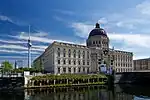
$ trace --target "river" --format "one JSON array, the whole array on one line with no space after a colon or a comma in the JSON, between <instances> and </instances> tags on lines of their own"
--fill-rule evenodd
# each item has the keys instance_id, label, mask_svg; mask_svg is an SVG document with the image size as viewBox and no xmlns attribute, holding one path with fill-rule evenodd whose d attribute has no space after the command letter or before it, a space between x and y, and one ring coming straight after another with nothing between
<instances>
[{"instance_id":1,"label":"river","mask_svg":"<svg viewBox=\"0 0 150 100\"><path fill-rule=\"evenodd\" d=\"M65 88L47 89L39 89L21 90L1 90L0 93L0 100L150 100L150 86L142 86L124 85L117 85L113 87L101 86L86 87L70 88Z\"/></svg>"}]
</instances>

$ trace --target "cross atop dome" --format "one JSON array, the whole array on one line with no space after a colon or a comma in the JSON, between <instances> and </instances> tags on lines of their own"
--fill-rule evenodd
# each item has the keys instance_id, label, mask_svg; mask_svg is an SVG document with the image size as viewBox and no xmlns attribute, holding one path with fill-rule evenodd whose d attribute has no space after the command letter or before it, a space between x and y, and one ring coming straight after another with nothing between
<instances>
[{"instance_id":1,"label":"cross atop dome","mask_svg":"<svg viewBox=\"0 0 150 100\"><path fill-rule=\"evenodd\" d=\"M100 24L98 23L96 23L96 27L94 28L100 28Z\"/></svg>"}]
</instances>

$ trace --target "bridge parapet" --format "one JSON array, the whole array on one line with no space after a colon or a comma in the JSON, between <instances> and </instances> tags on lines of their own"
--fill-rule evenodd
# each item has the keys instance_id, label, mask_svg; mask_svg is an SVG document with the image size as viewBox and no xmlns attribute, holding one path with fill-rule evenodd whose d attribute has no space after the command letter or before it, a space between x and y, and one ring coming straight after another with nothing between
<instances>
[{"instance_id":1,"label":"bridge parapet","mask_svg":"<svg viewBox=\"0 0 150 100\"><path fill-rule=\"evenodd\" d=\"M135 71L133 72L128 72L116 73L114 77L115 77L115 79L114 83L130 83L143 84L143 83L146 84L150 84L150 80L149 82L150 78L150 72L146 71L145 72L143 71L139 72L141 71Z\"/></svg>"},{"instance_id":2,"label":"bridge parapet","mask_svg":"<svg viewBox=\"0 0 150 100\"><path fill-rule=\"evenodd\" d=\"M150 68L149 70L135 70L132 72L150 72Z\"/></svg>"}]
</instances>

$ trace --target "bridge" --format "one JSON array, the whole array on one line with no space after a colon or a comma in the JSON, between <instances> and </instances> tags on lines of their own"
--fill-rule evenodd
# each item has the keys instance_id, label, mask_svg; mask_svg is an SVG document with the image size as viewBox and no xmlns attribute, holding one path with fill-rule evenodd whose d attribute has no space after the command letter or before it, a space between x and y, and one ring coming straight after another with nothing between
<instances>
[{"instance_id":1,"label":"bridge","mask_svg":"<svg viewBox=\"0 0 150 100\"><path fill-rule=\"evenodd\" d=\"M150 72L150 70L135 70L132 72Z\"/></svg>"},{"instance_id":2,"label":"bridge","mask_svg":"<svg viewBox=\"0 0 150 100\"><path fill-rule=\"evenodd\" d=\"M137 71L129 72L121 72L115 73L114 78L114 83L122 83L137 84L150 84L150 70L141 70L143 71L139 70L135 70Z\"/></svg>"},{"instance_id":3,"label":"bridge","mask_svg":"<svg viewBox=\"0 0 150 100\"><path fill-rule=\"evenodd\" d=\"M24 74L22 73L0 73L0 90L3 89L14 88L23 87L24 85Z\"/></svg>"}]
</instances>

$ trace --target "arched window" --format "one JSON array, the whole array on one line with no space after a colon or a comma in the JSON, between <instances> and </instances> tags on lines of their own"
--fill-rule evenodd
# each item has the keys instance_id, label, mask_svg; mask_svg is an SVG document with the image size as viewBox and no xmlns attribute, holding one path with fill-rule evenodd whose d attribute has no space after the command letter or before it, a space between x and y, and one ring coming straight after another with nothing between
<instances>
[{"instance_id":1,"label":"arched window","mask_svg":"<svg viewBox=\"0 0 150 100\"><path fill-rule=\"evenodd\" d=\"M99 44L101 44L101 41L99 41Z\"/></svg>"},{"instance_id":2,"label":"arched window","mask_svg":"<svg viewBox=\"0 0 150 100\"><path fill-rule=\"evenodd\" d=\"M95 44L95 41L93 41L93 44Z\"/></svg>"},{"instance_id":3,"label":"arched window","mask_svg":"<svg viewBox=\"0 0 150 100\"><path fill-rule=\"evenodd\" d=\"M96 43L97 44L98 44L97 40Z\"/></svg>"}]
</instances>

